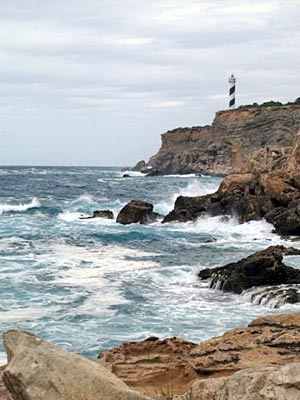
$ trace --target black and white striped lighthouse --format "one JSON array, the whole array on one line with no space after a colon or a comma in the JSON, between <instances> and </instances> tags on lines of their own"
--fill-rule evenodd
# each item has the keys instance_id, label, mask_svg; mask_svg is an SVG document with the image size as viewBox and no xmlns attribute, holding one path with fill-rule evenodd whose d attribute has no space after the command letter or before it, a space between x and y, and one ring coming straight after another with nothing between
<instances>
[{"instance_id":1,"label":"black and white striped lighthouse","mask_svg":"<svg viewBox=\"0 0 300 400\"><path fill-rule=\"evenodd\" d=\"M229 107L230 109L234 109L235 107L235 97L236 81L236 77L235 79L234 75L233 73L229 79L230 88L229 89L229 96L230 98L229 103Z\"/></svg>"}]
</instances>

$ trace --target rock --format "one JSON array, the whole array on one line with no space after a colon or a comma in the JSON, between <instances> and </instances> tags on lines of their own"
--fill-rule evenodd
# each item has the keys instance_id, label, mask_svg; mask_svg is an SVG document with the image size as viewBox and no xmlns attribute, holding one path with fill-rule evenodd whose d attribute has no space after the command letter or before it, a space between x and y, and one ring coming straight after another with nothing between
<instances>
[{"instance_id":1,"label":"rock","mask_svg":"<svg viewBox=\"0 0 300 400\"><path fill-rule=\"evenodd\" d=\"M119 347L103 353L98 356L101 363L102 363L126 383L137 390L153 395L165 392L172 388L172 392L177 394L186 392L193 381L198 378L198 375L190 364L189 359L189 352L198 345L178 338L172 338L163 340L153 337L140 342L128 342L124 343Z\"/></svg>"},{"instance_id":2,"label":"rock","mask_svg":"<svg viewBox=\"0 0 300 400\"><path fill-rule=\"evenodd\" d=\"M133 171L141 172L142 170L146 168L146 164L144 160L142 160L138 162L137 163L133 168L130 169Z\"/></svg>"},{"instance_id":3,"label":"rock","mask_svg":"<svg viewBox=\"0 0 300 400\"><path fill-rule=\"evenodd\" d=\"M296 105L288 105L290 106L249 108L223 111L217 112L214 120L211 126L184 128L177 128L162 134L162 143L159 152L151 158L145 166L151 167L159 174L179 174L198 173L217 174L222 176L230 174L241 173L250 161L253 170L257 163L253 162L253 154L263 148L268 150L259 155L255 154L254 160L260 158L258 171L263 171L263 166L281 162L284 155L281 149L292 146L296 134L300 125L300 107Z\"/></svg>"},{"instance_id":4,"label":"rock","mask_svg":"<svg viewBox=\"0 0 300 400\"><path fill-rule=\"evenodd\" d=\"M286 304L294 304L300 302L300 285L280 285L282 286L260 287L251 288L243 292L243 297L249 301L255 304L263 305L267 305L273 308L279 308Z\"/></svg>"},{"instance_id":5,"label":"rock","mask_svg":"<svg viewBox=\"0 0 300 400\"><path fill-rule=\"evenodd\" d=\"M4 382L15 400L36 400L40 399L55 400L119 400L147 400L146 397L129 389L128 386L104 367L74 354L65 351L56 346L45 341L30 333L18 331L9 331L3 334L4 344L8 358L8 365L5 369L3 375Z\"/></svg>"},{"instance_id":6,"label":"rock","mask_svg":"<svg viewBox=\"0 0 300 400\"><path fill-rule=\"evenodd\" d=\"M279 367L271 367L247 369L240 371L229 377L204 380L199 381L193 385L192 389L185 398L191 400L282 400L296 400L300 398L300 363L292 363Z\"/></svg>"},{"instance_id":7,"label":"rock","mask_svg":"<svg viewBox=\"0 0 300 400\"><path fill-rule=\"evenodd\" d=\"M125 178L129 178L132 177L128 174L125 174L121 177Z\"/></svg>"},{"instance_id":8,"label":"rock","mask_svg":"<svg viewBox=\"0 0 300 400\"><path fill-rule=\"evenodd\" d=\"M94 211L92 216L86 217L81 217L78 219L84 219L101 218L110 219L114 219L114 215L112 211L108 210L97 210L95 211Z\"/></svg>"},{"instance_id":9,"label":"rock","mask_svg":"<svg viewBox=\"0 0 300 400\"><path fill-rule=\"evenodd\" d=\"M12 400L10 393L5 386L3 380L3 370L4 370L6 366L5 365L0 367L0 400Z\"/></svg>"},{"instance_id":10,"label":"rock","mask_svg":"<svg viewBox=\"0 0 300 400\"><path fill-rule=\"evenodd\" d=\"M145 201L137 200L132 200L122 208L117 217L116 222L124 225L134 223L146 224L147 223L156 221L158 218L163 217L159 214L153 212L153 205Z\"/></svg>"},{"instance_id":11,"label":"rock","mask_svg":"<svg viewBox=\"0 0 300 400\"><path fill-rule=\"evenodd\" d=\"M300 284L300 270L286 266L282 261L284 255L300 255L300 250L292 248L286 248L283 246L271 246L265 250L257 252L235 263L231 263L222 267L207 269L199 272L198 276L203 279L210 279L210 287L239 294L243 291L252 287L267 285L296 284Z\"/></svg>"},{"instance_id":12,"label":"rock","mask_svg":"<svg viewBox=\"0 0 300 400\"><path fill-rule=\"evenodd\" d=\"M126 343L117 348L101 354L99 360L126 383L140 391L151 395L156 392L156 388L161 387L166 393L166 388L171 388L174 395L180 395L189 388L199 379L205 379L207 382L215 378L226 377L246 368L259 368L271 366L279 366L294 362L300 362L300 313L264 317L254 320L246 327L241 327L230 330L222 335L205 341L197 345L177 338L161 340L153 338L138 343L132 342Z\"/></svg>"}]
</instances>

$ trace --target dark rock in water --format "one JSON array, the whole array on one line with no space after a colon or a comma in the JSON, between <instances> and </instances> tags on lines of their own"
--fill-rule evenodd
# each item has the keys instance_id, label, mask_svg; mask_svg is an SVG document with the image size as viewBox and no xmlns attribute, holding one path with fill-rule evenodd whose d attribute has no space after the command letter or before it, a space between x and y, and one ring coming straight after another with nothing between
<instances>
[{"instance_id":1,"label":"dark rock in water","mask_svg":"<svg viewBox=\"0 0 300 400\"><path fill-rule=\"evenodd\" d=\"M249 300L252 303L262 305L267 305L273 308L278 308L285 304L294 304L300 302L300 285L280 285L282 286L263 287L259 287L251 288L243 292L242 295L245 299Z\"/></svg>"},{"instance_id":2,"label":"dark rock in water","mask_svg":"<svg viewBox=\"0 0 300 400\"><path fill-rule=\"evenodd\" d=\"M210 287L239 294L248 288L259 286L289 284L300 284L300 271L291 267L286 266L282 261L284 255L300 255L300 250L293 248L286 248L283 246L272 246L264 250L256 253L235 263L231 263L222 267L201 270L198 275L202 279L210 279Z\"/></svg>"},{"instance_id":3,"label":"dark rock in water","mask_svg":"<svg viewBox=\"0 0 300 400\"><path fill-rule=\"evenodd\" d=\"M125 174L121 177L125 178L129 178L132 177L128 174Z\"/></svg>"},{"instance_id":4,"label":"dark rock in water","mask_svg":"<svg viewBox=\"0 0 300 400\"><path fill-rule=\"evenodd\" d=\"M158 176L162 175L160 171L156 169L145 169L140 172L146 173L146 176Z\"/></svg>"},{"instance_id":5,"label":"dark rock in water","mask_svg":"<svg viewBox=\"0 0 300 400\"><path fill-rule=\"evenodd\" d=\"M153 211L153 205L145 201L137 200L133 200L126 204L122 209L118 215L116 222L126 225L126 224L137 223L143 224L156 221L158 219L164 217L159 214L154 212Z\"/></svg>"},{"instance_id":6,"label":"dark rock in water","mask_svg":"<svg viewBox=\"0 0 300 400\"><path fill-rule=\"evenodd\" d=\"M80 219L89 219L98 218L113 219L114 217L114 215L112 211L108 210L97 210L95 211L94 211L92 216L86 217L80 217Z\"/></svg>"},{"instance_id":7,"label":"dark rock in water","mask_svg":"<svg viewBox=\"0 0 300 400\"><path fill-rule=\"evenodd\" d=\"M133 168L130 169L133 171L141 172L142 170L146 168L146 162L143 160L142 160L138 162L137 163Z\"/></svg>"}]
</instances>

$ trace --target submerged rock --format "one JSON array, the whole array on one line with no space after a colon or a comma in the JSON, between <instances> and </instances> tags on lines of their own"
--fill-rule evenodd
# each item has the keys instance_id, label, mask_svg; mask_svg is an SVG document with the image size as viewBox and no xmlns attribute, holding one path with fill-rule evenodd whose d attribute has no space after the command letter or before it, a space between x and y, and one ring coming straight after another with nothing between
<instances>
[{"instance_id":1,"label":"submerged rock","mask_svg":"<svg viewBox=\"0 0 300 400\"><path fill-rule=\"evenodd\" d=\"M8 358L8 365L5 369L3 375L4 382L14 399L19 400L82 400L150 400L142 395L129 389L128 386L104 367L82 357L65 351L56 346L45 341L30 333L18 331L9 331L3 334L4 344Z\"/></svg>"},{"instance_id":2,"label":"submerged rock","mask_svg":"<svg viewBox=\"0 0 300 400\"><path fill-rule=\"evenodd\" d=\"M153 222L162 217L160 214L153 212L153 204L145 201L139 200L132 200L122 208L117 217L116 222L125 225L133 223L137 223L144 224L151 222Z\"/></svg>"},{"instance_id":3,"label":"submerged rock","mask_svg":"<svg viewBox=\"0 0 300 400\"><path fill-rule=\"evenodd\" d=\"M300 271L291 267L286 266L282 261L284 255L300 255L300 250L293 248L286 248L283 246L272 246L264 250L257 252L235 263L231 263L222 267L201 270L198 275L202 279L210 279L210 287L239 294L252 287L277 285L286 284L300 284ZM292 298L287 296L286 301ZM294 303L295 298L292 297Z\"/></svg>"},{"instance_id":4,"label":"submerged rock","mask_svg":"<svg viewBox=\"0 0 300 400\"><path fill-rule=\"evenodd\" d=\"M84 219L101 218L110 219L114 219L114 215L112 211L108 210L97 210L95 211L94 211L92 216L86 217L80 217L80 219Z\"/></svg>"}]
</instances>

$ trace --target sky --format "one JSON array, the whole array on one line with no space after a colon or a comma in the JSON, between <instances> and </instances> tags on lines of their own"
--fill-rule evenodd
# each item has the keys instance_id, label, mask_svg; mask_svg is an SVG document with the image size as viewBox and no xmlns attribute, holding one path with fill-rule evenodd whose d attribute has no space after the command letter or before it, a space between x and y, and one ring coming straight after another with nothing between
<instances>
[{"instance_id":1,"label":"sky","mask_svg":"<svg viewBox=\"0 0 300 400\"><path fill-rule=\"evenodd\" d=\"M25 0L0 0L0 165L106 165L127 166L148 158L159 150L161 133L177 127L204 125L211 123L217 110L226 109L228 105L228 77L233 72L237 78L237 105L274 99L284 102L300 97L299 73L300 69L300 4L299 0L160 0Z\"/></svg>"}]
</instances>

